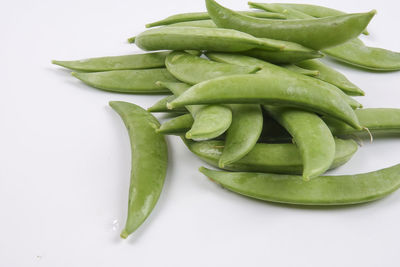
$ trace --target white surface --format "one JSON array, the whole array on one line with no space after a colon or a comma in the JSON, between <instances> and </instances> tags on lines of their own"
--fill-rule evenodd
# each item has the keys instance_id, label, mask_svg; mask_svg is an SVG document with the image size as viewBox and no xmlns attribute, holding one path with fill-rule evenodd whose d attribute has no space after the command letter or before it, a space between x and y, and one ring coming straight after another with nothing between
<instances>
[{"instance_id":1,"label":"white surface","mask_svg":"<svg viewBox=\"0 0 400 267\"><path fill-rule=\"evenodd\" d=\"M127 54L138 50L134 46L126 44L125 39L142 31L144 24L178 12L201 11L205 9L203 0L89 1L4 1L0 10L1 53L0 128L0 266L97 266L299 266L399 266L398 244L400 240L400 191L384 199L370 204L346 208L308 209L270 204L242 197L221 189L196 171L203 163L190 153L177 138L168 138L170 151L170 165L164 190L156 208L144 225L128 240L121 240L118 235L125 221L130 167L130 150L128 136L120 118L106 104L111 100L132 101L146 108L162 97L114 94L99 91L86 86L69 75L69 72L50 64L51 59L69 60L98 56ZM309 1L349 11L367 11L374 8L379 11L369 27L372 36L366 38L368 44L400 51L398 1L342 1ZM400 73L377 73L365 72L330 62L367 92L367 96L358 99L367 107L400 107ZM366 172L400 163L400 139L387 139L364 145L347 165L335 170L335 174ZM246 0L226 1L222 4L238 9L246 9ZM120 224L113 226L115 219Z\"/></svg>"}]
</instances>

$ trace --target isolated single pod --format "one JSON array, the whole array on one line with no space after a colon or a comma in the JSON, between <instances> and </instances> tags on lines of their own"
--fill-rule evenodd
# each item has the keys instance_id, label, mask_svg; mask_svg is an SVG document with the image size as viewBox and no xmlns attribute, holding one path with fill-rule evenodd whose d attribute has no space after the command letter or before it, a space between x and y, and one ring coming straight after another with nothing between
<instances>
[{"instance_id":1,"label":"isolated single pod","mask_svg":"<svg viewBox=\"0 0 400 267\"><path fill-rule=\"evenodd\" d=\"M242 158L235 162L225 165L222 169L234 171L259 172L290 174L297 174L301 175L303 171L303 164L298 147L292 143L279 144L261 143L257 143L249 153ZM182 139L190 151L204 161L215 167L219 167L218 163L224 148L224 141L211 140L207 141L196 142L185 139ZM331 169L338 167L348 162L357 150L358 146L356 142L350 139L344 140L335 138L336 147L334 160L330 168Z\"/></svg>"},{"instance_id":2,"label":"isolated single pod","mask_svg":"<svg viewBox=\"0 0 400 267\"><path fill-rule=\"evenodd\" d=\"M84 73L72 73L72 75L88 85L96 88L108 91L124 93L147 94L152 94L169 93L168 89L157 86L155 82L160 81L174 82L178 81L164 68L159 69L131 70L108 71L104 72Z\"/></svg>"},{"instance_id":3,"label":"isolated single pod","mask_svg":"<svg viewBox=\"0 0 400 267\"><path fill-rule=\"evenodd\" d=\"M273 118L277 121L290 133L299 149L304 168L303 171L303 179L307 181L326 172L332 164L335 154L335 141L329 128L319 116L313 113L301 110L291 108L275 107L264 105L264 107Z\"/></svg>"},{"instance_id":4,"label":"isolated single pod","mask_svg":"<svg viewBox=\"0 0 400 267\"><path fill-rule=\"evenodd\" d=\"M171 113L171 110L172 112L181 113L186 113L188 112L186 108L177 109L172 111L173 110L168 109L166 105L167 105L167 103L172 101L176 98L175 97L174 95L170 95L161 99L146 110L153 113L164 112Z\"/></svg>"},{"instance_id":5,"label":"isolated single pod","mask_svg":"<svg viewBox=\"0 0 400 267\"><path fill-rule=\"evenodd\" d=\"M178 51L174 51L169 54L166 58L165 64L169 72L175 77L181 81L192 85L207 80L223 76L238 74L248 74L257 72L260 68L256 66L241 66L211 61L206 59L183 52Z\"/></svg>"},{"instance_id":6,"label":"isolated single pod","mask_svg":"<svg viewBox=\"0 0 400 267\"><path fill-rule=\"evenodd\" d=\"M135 43L138 47L144 50L198 50L217 51L236 52L249 50L254 48L258 48L268 50L279 50L284 48L278 41L257 38L246 33L230 29L196 27L168 27L161 27L148 30L136 36Z\"/></svg>"},{"instance_id":7,"label":"isolated single pod","mask_svg":"<svg viewBox=\"0 0 400 267\"><path fill-rule=\"evenodd\" d=\"M126 126L129 136L132 150L131 161L132 166L129 193L128 215L125 227L121 234L121 238L126 238L140 226L150 214L157 202L162 190L166 174L168 162L168 158L167 145L164 136L155 132L155 128L159 126L157 119L145 110L138 106L127 102L114 101L109 103L112 108L120 115Z\"/></svg>"},{"instance_id":8,"label":"isolated single pod","mask_svg":"<svg viewBox=\"0 0 400 267\"><path fill-rule=\"evenodd\" d=\"M213 0L206 0L207 10L215 24L220 27L225 28L234 29L245 32L257 37L263 37L294 42L298 43L311 48L318 50L341 44L358 36L366 27L376 12L375 10L367 13L357 13L331 17L299 20L279 20L261 19L239 14L218 4Z\"/></svg>"},{"instance_id":9,"label":"isolated single pod","mask_svg":"<svg viewBox=\"0 0 400 267\"><path fill-rule=\"evenodd\" d=\"M301 176L260 173L233 172L215 171L201 167L200 171L209 178L229 190L250 197L266 201L300 205L344 205L355 204L373 201L382 198L400 188L400 164L394 166L369 173L354 175L332 176L321 176L313 179L307 182L301 180Z\"/></svg>"},{"instance_id":10,"label":"isolated single pod","mask_svg":"<svg viewBox=\"0 0 400 267\"><path fill-rule=\"evenodd\" d=\"M200 20L210 20L210 15L206 12L192 12L190 13L183 13L170 16L162 20L157 21L152 23L146 24L146 28L154 27L157 26L168 25L183 22L193 21ZM283 19L287 17L283 14L270 12L264 12L238 11L238 13L246 15L260 18Z\"/></svg>"},{"instance_id":11,"label":"isolated single pod","mask_svg":"<svg viewBox=\"0 0 400 267\"><path fill-rule=\"evenodd\" d=\"M77 71L91 72L95 72L115 70L128 70L141 69L158 68L164 66L165 59L169 52L156 52L154 53L138 54L119 56L102 57L71 61L61 61L53 60L52 63L57 65Z\"/></svg>"}]
</instances>

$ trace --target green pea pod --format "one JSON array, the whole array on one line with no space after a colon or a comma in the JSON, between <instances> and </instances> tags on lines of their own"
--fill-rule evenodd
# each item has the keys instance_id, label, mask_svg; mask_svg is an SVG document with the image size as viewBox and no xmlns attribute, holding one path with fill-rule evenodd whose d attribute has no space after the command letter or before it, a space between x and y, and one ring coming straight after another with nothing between
<instances>
[{"instance_id":1,"label":"green pea pod","mask_svg":"<svg viewBox=\"0 0 400 267\"><path fill-rule=\"evenodd\" d=\"M146 28L150 28L151 27L167 25L183 22L195 21L200 20L207 20L211 19L207 12L194 12L190 13L185 13L173 15L166 18L162 20L147 24L146 23ZM284 14L269 12L264 12L238 11L238 13L246 15L260 18L283 19L287 18Z\"/></svg>"},{"instance_id":2,"label":"green pea pod","mask_svg":"<svg viewBox=\"0 0 400 267\"><path fill-rule=\"evenodd\" d=\"M381 198L397 190L400 186L400 164L394 166L369 173L354 175L332 176L321 176L308 182L302 181L300 176L262 173L229 172L219 171L214 171L201 167L200 171L209 178L227 189L242 195L266 201L299 205L344 205L355 204L373 201Z\"/></svg>"},{"instance_id":3,"label":"green pea pod","mask_svg":"<svg viewBox=\"0 0 400 267\"><path fill-rule=\"evenodd\" d=\"M296 72L300 74L308 76L315 77L319 76L319 74L320 74L318 70L308 69L300 67L294 64L283 64L285 65L281 65L281 67L285 68L294 72Z\"/></svg>"},{"instance_id":4,"label":"green pea pod","mask_svg":"<svg viewBox=\"0 0 400 267\"><path fill-rule=\"evenodd\" d=\"M299 150L297 146L291 143L281 144L257 143L250 152L240 159L235 162L225 165L222 169L234 171L261 172L289 174L302 174L303 170L303 165ZM184 142L190 151L204 161L215 167L219 167L218 163L224 148L224 141L211 140L207 141L195 142L183 138ZM334 160L330 168L331 169L336 168L348 162L357 150L358 146L356 142L350 139L344 140L335 138L336 147Z\"/></svg>"},{"instance_id":5,"label":"green pea pod","mask_svg":"<svg viewBox=\"0 0 400 267\"><path fill-rule=\"evenodd\" d=\"M285 15L287 19L308 19L315 18L315 17L302 12L290 7L288 8L285 6L280 4L270 3L264 3L248 2L248 5L252 8L254 8L266 11L270 11L278 13L283 14ZM334 16L344 15L345 13L341 14L337 14Z\"/></svg>"},{"instance_id":6,"label":"green pea pod","mask_svg":"<svg viewBox=\"0 0 400 267\"><path fill-rule=\"evenodd\" d=\"M154 52L156 53L137 54L120 56L104 57L92 58L80 60L72 61L61 61L53 60L52 63L57 65L77 71L92 72L97 72L115 70L128 70L141 69L158 68L164 66L165 59L169 52Z\"/></svg>"},{"instance_id":7,"label":"green pea pod","mask_svg":"<svg viewBox=\"0 0 400 267\"><path fill-rule=\"evenodd\" d=\"M157 133L169 135L181 135L186 132L190 130L193 124L194 120L192 115L190 114L185 114L171 119L170 120L165 122L157 129L156 130Z\"/></svg>"},{"instance_id":8,"label":"green pea pod","mask_svg":"<svg viewBox=\"0 0 400 267\"><path fill-rule=\"evenodd\" d=\"M128 215L125 227L121 234L121 238L126 238L140 226L150 214L157 202L162 190L167 170L168 157L167 146L164 136L155 132L155 128L159 126L158 120L147 111L136 105L126 102L114 101L109 103L112 108L120 115L125 124L129 134L132 152L131 158L132 166L129 193Z\"/></svg>"},{"instance_id":9,"label":"green pea pod","mask_svg":"<svg viewBox=\"0 0 400 267\"><path fill-rule=\"evenodd\" d=\"M335 154L335 143L331 131L321 118L316 114L296 109L279 107L263 106L273 118L274 118L290 133L298 147L300 152L304 167L303 174L303 179L307 181L326 172L332 164Z\"/></svg>"},{"instance_id":10,"label":"green pea pod","mask_svg":"<svg viewBox=\"0 0 400 267\"><path fill-rule=\"evenodd\" d=\"M312 70L316 70L320 73L316 78L324 81L336 86L349 95L365 95L364 91L359 88L348 80L343 74L317 60L307 60L295 64L302 68Z\"/></svg>"},{"instance_id":11,"label":"green pea pod","mask_svg":"<svg viewBox=\"0 0 400 267\"><path fill-rule=\"evenodd\" d=\"M242 55L235 54L219 53L207 53L206 55L213 60L220 62L239 65L246 66L258 66L262 68L257 74L264 74L287 77L291 76L291 79L306 80L309 84L313 86L317 86L329 90L334 91L341 95L342 98L354 109L363 107L360 103L355 100L347 95L337 87L322 81L321 81L292 72L280 67L258 59Z\"/></svg>"},{"instance_id":12,"label":"green pea pod","mask_svg":"<svg viewBox=\"0 0 400 267\"><path fill-rule=\"evenodd\" d=\"M276 51L267 51L259 49L253 49L246 51L242 52L242 54L253 57L261 59L271 63L278 64L287 64L300 62L305 60L319 58L324 56L319 52L311 49L307 50L296 50L292 51L288 50Z\"/></svg>"},{"instance_id":13,"label":"green pea pod","mask_svg":"<svg viewBox=\"0 0 400 267\"><path fill-rule=\"evenodd\" d=\"M230 29L196 27L172 27L167 27L155 28L146 31L135 37L135 44L141 49L150 51L153 50L198 50L217 51L236 52L249 50L254 48L258 48L272 51L279 50L284 48L279 41L257 38L246 33Z\"/></svg>"},{"instance_id":14,"label":"green pea pod","mask_svg":"<svg viewBox=\"0 0 400 267\"><path fill-rule=\"evenodd\" d=\"M160 87L156 85L156 81L176 82L177 80L164 68L160 69L134 70L126 70L112 71L89 73L72 73L72 75L88 85L93 87L107 91L124 93L147 94L163 94L171 92L168 89Z\"/></svg>"},{"instance_id":15,"label":"green pea pod","mask_svg":"<svg viewBox=\"0 0 400 267\"><path fill-rule=\"evenodd\" d=\"M170 112L172 111L166 107L166 104L171 101L175 99L175 97L174 95L170 95L163 98L147 109L147 111L154 113L163 112L171 113ZM186 108L182 108L180 109L174 110L171 112L183 113L187 113L187 109Z\"/></svg>"},{"instance_id":16,"label":"green pea pod","mask_svg":"<svg viewBox=\"0 0 400 267\"><path fill-rule=\"evenodd\" d=\"M227 132L224 149L218 164L222 169L226 164L230 164L242 158L253 148L260 136L263 126L263 117L261 108L259 105L245 104L239 104L235 105L230 105L232 112L232 122Z\"/></svg>"},{"instance_id":17,"label":"green pea pod","mask_svg":"<svg viewBox=\"0 0 400 267\"><path fill-rule=\"evenodd\" d=\"M292 20L281 20L259 19L239 14L218 4L213 0L206 0L206 4L209 15L218 27L233 29L245 32L257 37L263 37L294 42L298 43L311 48L318 50L341 44L358 36L366 27L376 13L375 10L365 13L350 14L338 16L314 19Z\"/></svg>"},{"instance_id":18,"label":"green pea pod","mask_svg":"<svg viewBox=\"0 0 400 267\"><path fill-rule=\"evenodd\" d=\"M181 81L192 85L207 80L223 76L238 74L248 74L257 72L260 68L256 66L241 66L211 61L197 56L191 55L187 53L178 51L173 51L175 52L170 53L166 58L165 64L169 72L174 76Z\"/></svg>"},{"instance_id":19,"label":"green pea pod","mask_svg":"<svg viewBox=\"0 0 400 267\"><path fill-rule=\"evenodd\" d=\"M217 27L213 21L209 19L210 20L196 20L192 21L180 22L168 25L167 27L193 27L212 28L217 28Z\"/></svg>"}]
</instances>

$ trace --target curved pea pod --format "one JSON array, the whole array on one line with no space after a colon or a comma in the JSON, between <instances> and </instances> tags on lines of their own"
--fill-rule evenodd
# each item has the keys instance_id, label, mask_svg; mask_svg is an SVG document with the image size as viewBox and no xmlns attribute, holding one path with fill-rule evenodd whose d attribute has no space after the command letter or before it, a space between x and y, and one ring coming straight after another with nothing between
<instances>
[{"instance_id":1,"label":"curved pea pod","mask_svg":"<svg viewBox=\"0 0 400 267\"><path fill-rule=\"evenodd\" d=\"M125 227L121 234L121 238L126 238L140 226L150 214L157 202L162 190L166 174L168 159L167 145L164 136L155 132L155 127L159 126L159 121L148 112L136 105L126 102L114 101L109 103L112 108L120 115L128 130L132 150L131 161L132 166L129 193L128 215Z\"/></svg>"},{"instance_id":2,"label":"curved pea pod","mask_svg":"<svg viewBox=\"0 0 400 267\"><path fill-rule=\"evenodd\" d=\"M174 95L170 95L163 98L158 101L153 105L146 110L153 113L163 112L167 112L170 113L171 111L171 110L166 107L166 104L169 102L174 100L175 98L175 96ZM182 109L177 109L172 111L173 112L182 113L187 113L187 109L185 108L180 108Z\"/></svg>"},{"instance_id":3,"label":"curved pea pod","mask_svg":"<svg viewBox=\"0 0 400 267\"><path fill-rule=\"evenodd\" d=\"M146 28L150 28L151 27L167 25L183 22L195 21L200 20L207 20L211 19L207 12L193 12L189 13L183 13L170 16L162 20L157 21L152 23L146 24ZM283 14L271 12L264 12L238 11L238 13L243 14L250 16L261 18L281 19L285 19L287 17Z\"/></svg>"},{"instance_id":4,"label":"curved pea pod","mask_svg":"<svg viewBox=\"0 0 400 267\"><path fill-rule=\"evenodd\" d=\"M338 60L346 63L352 65L362 68L371 70L382 71L393 71L400 70L400 53L380 48L366 46L360 39L354 39L339 46L338 46L323 50L323 54L324 53Z\"/></svg>"},{"instance_id":5,"label":"curved pea pod","mask_svg":"<svg viewBox=\"0 0 400 267\"><path fill-rule=\"evenodd\" d=\"M126 70L112 71L89 73L72 73L72 75L88 85L93 87L107 91L124 93L147 94L163 94L171 92L168 89L157 86L155 82L160 81L173 82L178 81L164 68L160 69L134 70Z\"/></svg>"},{"instance_id":6,"label":"curved pea pod","mask_svg":"<svg viewBox=\"0 0 400 267\"><path fill-rule=\"evenodd\" d=\"M191 55L187 53L178 51L174 51L167 56L165 63L168 70L171 74L181 81L190 84L196 84L203 81L223 76L238 74L248 74L257 72L260 68L256 66L241 66L211 61L197 56Z\"/></svg>"},{"instance_id":7,"label":"curved pea pod","mask_svg":"<svg viewBox=\"0 0 400 267\"><path fill-rule=\"evenodd\" d=\"M258 48L268 50L279 50L283 48L281 44L274 40L260 39L246 33L230 29L196 27L170 27L161 27L148 30L136 36L135 43L138 47L144 50L198 50L219 51L236 52L249 50L254 48Z\"/></svg>"},{"instance_id":8,"label":"curved pea pod","mask_svg":"<svg viewBox=\"0 0 400 267\"><path fill-rule=\"evenodd\" d=\"M288 106L296 107L336 118L345 122L357 129L362 129L353 110L343 97L338 91L324 88L326 87L316 86L315 81L322 82L303 75L299 77L288 71L291 75L277 75L267 72L255 75L251 74L236 75L221 77L203 82L193 86L173 101L168 103L167 107L171 109L182 107L186 105L211 104L217 103L222 104L250 103L257 104L278 104ZM311 79L311 83L308 79Z\"/></svg>"},{"instance_id":9,"label":"curved pea pod","mask_svg":"<svg viewBox=\"0 0 400 267\"><path fill-rule=\"evenodd\" d=\"M186 132L190 130L193 124L194 120L192 115L190 114L185 114L171 119L170 120L165 122L157 129L156 130L157 133L169 135L181 135Z\"/></svg>"},{"instance_id":10,"label":"curved pea pod","mask_svg":"<svg viewBox=\"0 0 400 267\"><path fill-rule=\"evenodd\" d=\"M343 99L346 102L354 109L363 107L362 105L354 99L347 95L341 90L335 86L332 85L325 82L301 75L298 73L294 73L286 69L269 63L252 57L237 54L221 53L207 53L206 55L211 59L220 62L239 65L246 66L258 66L262 68L257 74L263 74L272 75L289 78L295 83L294 79L301 80L305 80L310 86L324 88L328 90L337 92Z\"/></svg>"},{"instance_id":11,"label":"curved pea pod","mask_svg":"<svg viewBox=\"0 0 400 267\"><path fill-rule=\"evenodd\" d=\"M297 10L296 9L284 6L284 4L270 3L264 3L248 2L248 5L252 8L260 9L261 10L266 11L270 11L283 14L285 15L287 19L308 19L315 18L315 17L302 12ZM344 13L342 14L337 14L334 16L342 15L346 14Z\"/></svg>"},{"instance_id":12,"label":"curved pea pod","mask_svg":"<svg viewBox=\"0 0 400 267\"><path fill-rule=\"evenodd\" d=\"M138 54L119 56L102 57L71 61L61 61L53 60L52 63L73 70L77 71L92 72L96 72L116 70L129 70L142 69L157 68L165 66L165 59L169 52L156 52L154 53Z\"/></svg>"},{"instance_id":13,"label":"curved pea pod","mask_svg":"<svg viewBox=\"0 0 400 267\"><path fill-rule=\"evenodd\" d=\"M210 16L216 25L220 27L234 29L245 32L257 37L263 37L294 42L318 50L341 44L358 36L366 27L376 13L375 10L365 13L350 14L338 16L322 18L297 20L281 20L259 19L239 14L218 4L213 0L206 0L207 9Z\"/></svg>"},{"instance_id":14,"label":"curved pea pod","mask_svg":"<svg viewBox=\"0 0 400 267\"><path fill-rule=\"evenodd\" d=\"M296 72L300 74L308 76L315 77L319 76L319 74L320 74L318 70L308 69L300 67L294 64L283 64L285 65L281 65L281 67L285 68L294 72Z\"/></svg>"},{"instance_id":15,"label":"curved pea pod","mask_svg":"<svg viewBox=\"0 0 400 267\"><path fill-rule=\"evenodd\" d=\"M307 181L326 172L332 164L335 154L335 141L329 128L319 116L313 113L296 109L278 107L274 107L263 105L270 115L274 118L290 133L299 149L303 163L304 168L303 173L303 179Z\"/></svg>"},{"instance_id":16,"label":"curved pea pod","mask_svg":"<svg viewBox=\"0 0 400 267\"><path fill-rule=\"evenodd\" d=\"M281 144L257 143L249 153L237 161L226 165L222 169L234 171L259 172L265 172L287 174L302 174L303 166L299 150L296 145L289 143ZM182 139L190 151L204 161L215 167L219 167L218 163L224 148L224 141L211 140L207 141L195 142L186 139ZM336 139L335 140L336 147L334 160L330 168L331 169L336 168L348 162L357 150L358 146L355 141L351 140Z\"/></svg>"},{"instance_id":17,"label":"curved pea pod","mask_svg":"<svg viewBox=\"0 0 400 267\"><path fill-rule=\"evenodd\" d=\"M349 95L365 95L364 91L363 91L358 87L349 81L344 75L330 67L317 60L306 60L295 64L300 67L311 70L316 70L320 73L316 77L316 78L324 81L336 86Z\"/></svg>"},{"instance_id":18,"label":"curved pea pod","mask_svg":"<svg viewBox=\"0 0 400 267\"><path fill-rule=\"evenodd\" d=\"M373 201L382 198L400 188L400 164L394 166L369 173L354 175L332 176L321 176L307 182L300 180L301 176L260 173L228 172L210 170L203 167L199 170L209 178L229 190L250 197L266 201L299 205L344 205L355 204Z\"/></svg>"},{"instance_id":19,"label":"curved pea pod","mask_svg":"<svg viewBox=\"0 0 400 267\"><path fill-rule=\"evenodd\" d=\"M219 161L218 165L222 168L226 165L234 162L242 158L251 151L251 150L257 142L260 136L263 126L263 114L260 105L244 104L238 104L234 105L230 105L232 112L232 122L227 132L224 149Z\"/></svg>"}]
</instances>

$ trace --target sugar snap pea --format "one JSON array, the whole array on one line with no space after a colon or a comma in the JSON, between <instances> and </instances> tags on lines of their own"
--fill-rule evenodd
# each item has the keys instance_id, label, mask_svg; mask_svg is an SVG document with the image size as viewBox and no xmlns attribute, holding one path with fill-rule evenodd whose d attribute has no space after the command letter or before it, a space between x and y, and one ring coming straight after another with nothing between
<instances>
[{"instance_id":1,"label":"sugar snap pea","mask_svg":"<svg viewBox=\"0 0 400 267\"><path fill-rule=\"evenodd\" d=\"M232 122L227 132L224 148L223 152L219 160L219 165L222 169L226 165L234 162L242 158L253 148L260 136L263 126L263 114L260 105L246 104L234 104L230 105L232 112Z\"/></svg>"},{"instance_id":2,"label":"sugar snap pea","mask_svg":"<svg viewBox=\"0 0 400 267\"><path fill-rule=\"evenodd\" d=\"M221 51L236 52L258 48L273 51L283 49L284 47L279 41L257 38L246 33L230 29L196 27L195 27L162 27L148 30L135 37L135 44L143 50L184 50L188 49L195 50Z\"/></svg>"},{"instance_id":3,"label":"sugar snap pea","mask_svg":"<svg viewBox=\"0 0 400 267\"><path fill-rule=\"evenodd\" d=\"M338 45L356 37L364 30L376 12L375 10L365 13L357 13L331 17L299 20L281 20L259 19L239 14L218 4L213 0L206 0L207 10L215 24L220 27L234 29L248 33L258 37L263 37L294 42L298 43L311 48L318 50Z\"/></svg>"},{"instance_id":4,"label":"sugar snap pea","mask_svg":"<svg viewBox=\"0 0 400 267\"><path fill-rule=\"evenodd\" d=\"M146 28L150 28L151 27L167 25L183 22L193 21L200 20L207 20L211 19L207 12L192 12L190 13L185 13L173 15L161 20L152 23L146 24ZM281 19L285 19L287 17L283 14L265 11L265 12L238 11L238 13L243 14L250 16L261 18Z\"/></svg>"},{"instance_id":5,"label":"sugar snap pea","mask_svg":"<svg viewBox=\"0 0 400 267\"><path fill-rule=\"evenodd\" d=\"M157 202L162 190L166 174L168 157L167 146L164 136L155 132L155 128L159 126L159 122L147 111L136 105L126 102L114 101L109 103L112 108L120 115L128 130L132 150L131 161L132 166L129 193L128 215L125 227L121 234L121 238L126 238L139 227L150 214Z\"/></svg>"},{"instance_id":6,"label":"sugar snap pea","mask_svg":"<svg viewBox=\"0 0 400 267\"><path fill-rule=\"evenodd\" d=\"M297 49L290 51L289 49L285 49L280 51L267 51L259 49L251 49L253 50L243 51L242 54L257 58L276 64L286 64L299 62L305 60L319 58L324 57L321 53L317 51L309 49L308 50L302 49Z\"/></svg>"},{"instance_id":7,"label":"sugar snap pea","mask_svg":"<svg viewBox=\"0 0 400 267\"><path fill-rule=\"evenodd\" d=\"M313 113L291 108L275 107L263 105L270 115L274 118L290 133L299 149L303 163L303 179L307 181L322 174L329 169L334 159L335 153L335 143L331 131L321 118L317 115Z\"/></svg>"},{"instance_id":8,"label":"sugar snap pea","mask_svg":"<svg viewBox=\"0 0 400 267\"><path fill-rule=\"evenodd\" d=\"M248 74L257 72L260 68L256 66L241 66L211 61L197 56L191 55L187 53L178 51L173 51L175 52L170 53L166 58L165 64L169 72L178 79L183 82L190 84L196 84L200 82L218 77L236 74ZM196 70L195 72L192 70Z\"/></svg>"},{"instance_id":9,"label":"sugar snap pea","mask_svg":"<svg viewBox=\"0 0 400 267\"><path fill-rule=\"evenodd\" d=\"M217 27L214 22L210 19L208 20L196 20L192 21L180 22L168 25L170 27L194 27L213 28L217 28Z\"/></svg>"},{"instance_id":10,"label":"sugar snap pea","mask_svg":"<svg viewBox=\"0 0 400 267\"><path fill-rule=\"evenodd\" d=\"M166 107L166 104L171 101L175 99L175 97L174 95L170 95L163 98L157 102L147 109L147 111L154 113L161 112L171 112L171 110ZM173 112L182 113L186 113L188 112L186 108L183 108L179 109L173 110Z\"/></svg>"},{"instance_id":11,"label":"sugar snap pea","mask_svg":"<svg viewBox=\"0 0 400 267\"><path fill-rule=\"evenodd\" d=\"M107 71L103 72L85 73L73 73L71 74L83 82L93 87L104 90L114 92L128 93L145 94L152 94L167 93L171 92L167 88L162 88L156 85L156 81L168 81L173 82L178 81L164 68L159 69L131 70Z\"/></svg>"},{"instance_id":12,"label":"sugar snap pea","mask_svg":"<svg viewBox=\"0 0 400 267\"><path fill-rule=\"evenodd\" d=\"M115 70L129 70L140 69L159 68L164 66L165 58L169 52L156 52L154 53L138 54L119 56L102 57L71 61L61 61L53 60L52 63L57 65L77 71L91 72L95 72Z\"/></svg>"},{"instance_id":13,"label":"sugar snap pea","mask_svg":"<svg viewBox=\"0 0 400 267\"><path fill-rule=\"evenodd\" d=\"M192 115L190 114L185 114L171 119L170 120L165 122L157 129L156 130L157 133L169 135L181 135L190 130L193 124L194 120Z\"/></svg>"},{"instance_id":14,"label":"sugar snap pea","mask_svg":"<svg viewBox=\"0 0 400 267\"><path fill-rule=\"evenodd\" d=\"M297 146L291 143L281 144L257 143L249 153L237 161L226 165L222 169L233 171L259 172L263 172L287 174L302 174L303 168L302 160ZM182 139L190 151L204 161L215 167L219 167L218 163L224 148L224 141L213 140L197 142L185 139ZM356 142L350 139L346 140L335 138L336 150L334 160L330 168L331 169L336 168L348 162L357 150L358 146Z\"/></svg>"},{"instance_id":15,"label":"sugar snap pea","mask_svg":"<svg viewBox=\"0 0 400 267\"><path fill-rule=\"evenodd\" d=\"M320 74L318 70L308 69L300 67L294 64L284 64L280 66L283 67L287 69L298 73L301 74L313 77L317 77Z\"/></svg>"},{"instance_id":16,"label":"sugar snap pea","mask_svg":"<svg viewBox=\"0 0 400 267\"><path fill-rule=\"evenodd\" d=\"M347 205L368 202L379 199L397 190L400 186L400 164L391 167L368 173L354 175L332 176L321 176L307 182L300 180L301 176L276 174L214 171L201 167L200 172L229 190L249 197L267 201L300 205Z\"/></svg>"},{"instance_id":17,"label":"sugar snap pea","mask_svg":"<svg viewBox=\"0 0 400 267\"><path fill-rule=\"evenodd\" d=\"M306 60L295 64L300 67L311 70L316 70L320 73L316 77L316 78L337 86L339 88L347 94L352 95L365 95L365 93L359 88L348 80L343 74L317 60Z\"/></svg>"},{"instance_id":18,"label":"sugar snap pea","mask_svg":"<svg viewBox=\"0 0 400 267\"><path fill-rule=\"evenodd\" d=\"M286 6L278 4L272 3L264 3L248 2L249 6L253 8L260 9L266 11L270 11L283 14L285 15L287 19L308 19L315 18L315 17L302 12L290 7L288 9ZM344 15L345 13L341 14L334 15L336 16L340 15Z\"/></svg>"}]
</instances>

